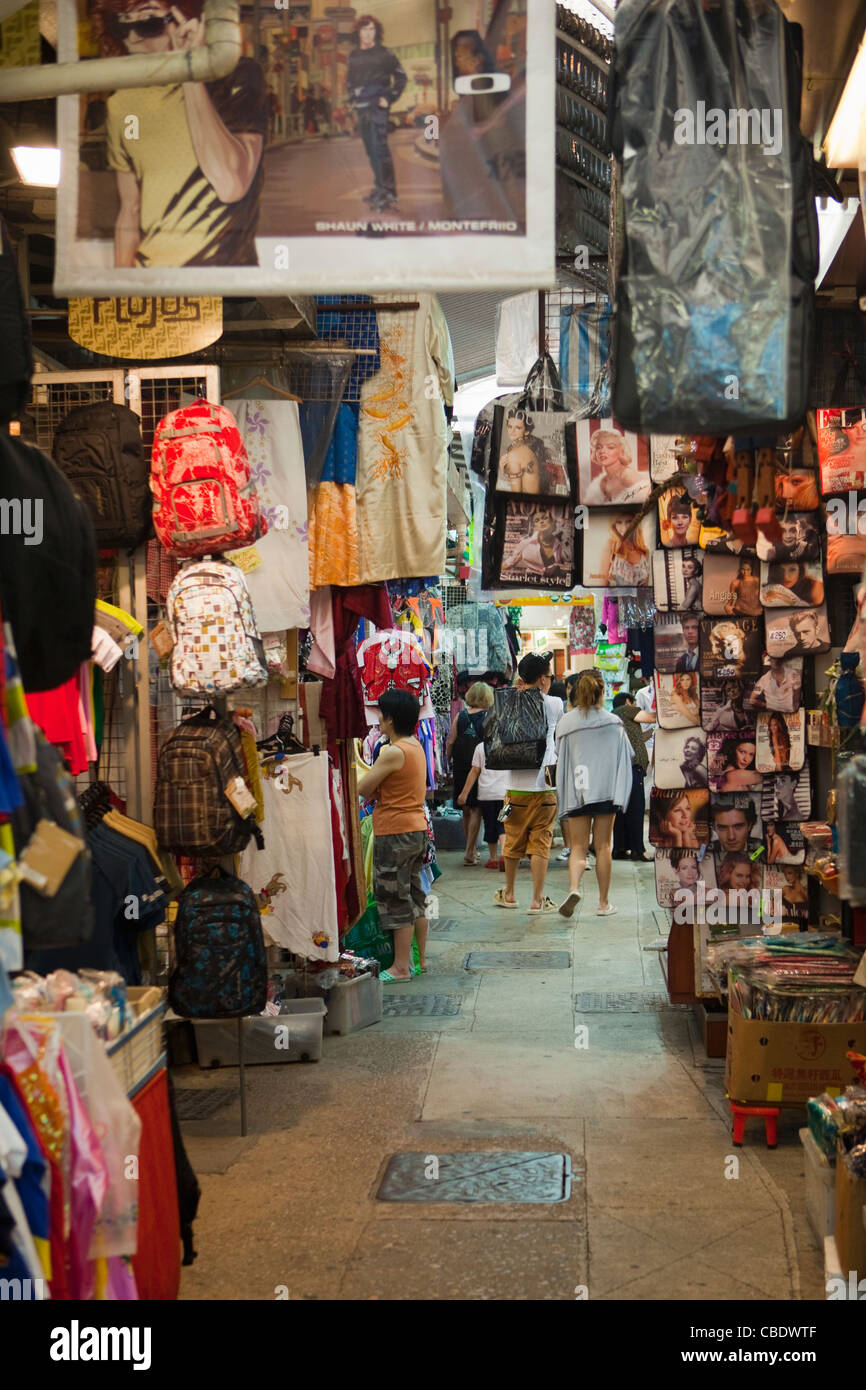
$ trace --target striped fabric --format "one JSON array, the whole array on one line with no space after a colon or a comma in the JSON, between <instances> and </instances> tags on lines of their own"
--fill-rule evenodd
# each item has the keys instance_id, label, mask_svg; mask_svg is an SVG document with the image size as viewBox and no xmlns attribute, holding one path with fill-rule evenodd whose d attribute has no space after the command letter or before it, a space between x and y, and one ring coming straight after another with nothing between
<instances>
[{"instance_id":1,"label":"striped fabric","mask_svg":"<svg viewBox=\"0 0 866 1390\"><path fill-rule=\"evenodd\" d=\"M567 305L562 308L560 324L560 374L563 390L574 392L580 399L580 404L588 404L598 397L600 415L609 414L609 379L605 370L610 359L613 312L608 300L604 299L594 306Z\"/></svg>"}]
</instances>

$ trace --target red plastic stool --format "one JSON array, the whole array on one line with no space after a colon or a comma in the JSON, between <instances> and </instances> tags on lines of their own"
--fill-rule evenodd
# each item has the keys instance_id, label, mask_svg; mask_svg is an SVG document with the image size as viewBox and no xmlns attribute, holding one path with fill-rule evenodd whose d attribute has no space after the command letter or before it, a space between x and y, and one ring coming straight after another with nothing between
<instances>
[{"instance_id":1,"label":"red plastic stool","mask_svg":"<svg viewBox=\"0 0 866 1390\"><path fill-rule=\"evenodd\" d=\"M768 1148L773 1149L777 1147L777 1121L780 1114L780 1107L744 1105L731 1101L730 1106L733 1119L732 1134L733 1144L738 1147L742 1146L746 1122L751 1117L760 1117L764 1118L766 1143Z\"/></svg>"}]
</instances>

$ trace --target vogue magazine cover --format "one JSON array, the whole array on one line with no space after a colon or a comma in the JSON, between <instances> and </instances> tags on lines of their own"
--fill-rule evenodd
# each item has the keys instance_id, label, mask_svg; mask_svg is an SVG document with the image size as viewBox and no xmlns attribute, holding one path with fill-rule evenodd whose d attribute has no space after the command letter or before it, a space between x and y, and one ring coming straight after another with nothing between
<instances>
[{"instance_id":1,"label":"vogue magazine cover","mask_svg":"<svg viewBox=\"0 0 866 1390\"><path fill-rule=\"evenodd\" d=\"M552 497L570 497L572 492L566 455L566 444L563 412L530 410L516 407L498 412L498 448L495 491Z\"/></svg>"},{"instance_id":2,"label":"vogue magazine cover","mask_svg":"<svg viewBox=\"0 0 866 1390\"><path fill-rule=\"evenodd\" d=\"M703 680L711 681L729 677L745 678L758 676L762 668L762 621L755 617L733 617L722 619L703 618L700 630L700 672Z\"/></svg>"}]
</instances>

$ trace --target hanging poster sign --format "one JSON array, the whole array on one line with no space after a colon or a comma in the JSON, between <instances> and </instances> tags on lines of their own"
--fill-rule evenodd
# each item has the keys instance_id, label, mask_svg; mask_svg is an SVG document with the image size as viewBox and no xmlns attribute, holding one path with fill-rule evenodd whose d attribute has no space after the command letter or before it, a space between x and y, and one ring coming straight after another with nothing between
<instances>
[{"instance_id":1,"label":"hanging poster sign","mask_svg":"<svg viewBox=\"0 0 866 1390\"><path fill-rule=\"evenodd\" d=\"M38 0L31 0L31 3L25 5L0 23L0 68L37 65L41 62L41 45Z\"/></svg>"},{"instance_id":2,"label":"hanging poster sign","mask_svg":"<svg viewBox=\"0 0 866 1390\"><path fill-rule=\"evenodd\" d=\"M478 0L452 0L446 9L423 0L373 0L368 14L335 9L336 21L312 19L291 38L288 7L243 7L243 55L229 76L214 82L142 87L58 99L61 175L55 293L283 295L289 292L537 287L554 280L554 112L550 94L556 12L547 0L499 0L489 24L478 24ZM83 0L79 33L76 0L58 0L59 59L168 53L203 46L202 0L149 0L146 16L136 0Z\"/></svg>"},{"instance_id":3,"label":"hanging poster sign","mask_svg":"<svg viewBox=\"0 0 866 1390\"><path fill-rule=\"evenodd\" d=\"M206 347L222 335L222 302L220 297L142 296L136 297L118 297L74 298L69 300L68 332L73 341L93 351L110 357L155 360L182 356Z\"/></svg>"}]
</instances>

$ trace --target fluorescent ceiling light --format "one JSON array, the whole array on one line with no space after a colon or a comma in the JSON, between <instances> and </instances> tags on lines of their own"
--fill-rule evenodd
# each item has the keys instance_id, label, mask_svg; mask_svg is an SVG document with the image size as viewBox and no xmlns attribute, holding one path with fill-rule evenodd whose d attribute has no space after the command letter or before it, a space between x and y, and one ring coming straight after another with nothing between
<instances>
[{"instance_id":1,"label":"fluorescent ceiling light","mask_svg":"<svg viewBox=\"0 0 866 1390\"><path fill-rule=\"evenodd\" d=\"M850 168L858 166L859 153L866 155L860 143L866 135L866 105L863 100L866 89L866 38L860 46L847 80L843 93L830 125L824 144L828 166L834 168Z\"/></svg>"},{"instance_id":2,"label":"fluorescent ceiling light","mask_svg":"<svg viewBox=\"0 0 866 1390\"><path fill-rule=\"evenodd\" d=\"M22 182L28 185L43 187L58 187L60 174L60 148L41 146L16 146L10 150Z\"/></svg>"},{"instance_id":3,"label":"fluorescent ceiling light","mask_svg":"<svg viewBox=\"0 0 866 1390\"><path fill-rule=\"evenodd\" d=\"M850 196L840 204L829 198L816 199L819 233L819 270L816 279L816 288L820 286L835 258L859 209L859 199Z\"/></svg>"}]
</instances>

